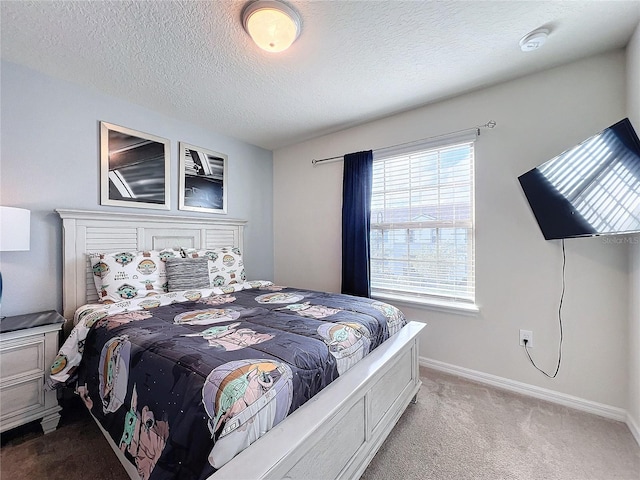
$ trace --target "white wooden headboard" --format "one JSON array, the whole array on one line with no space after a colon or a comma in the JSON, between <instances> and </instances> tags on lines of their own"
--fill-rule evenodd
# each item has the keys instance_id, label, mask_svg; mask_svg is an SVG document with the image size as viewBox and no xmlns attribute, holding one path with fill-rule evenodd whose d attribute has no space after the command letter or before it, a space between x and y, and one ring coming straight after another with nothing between
<instances>
[{"instance_id":1,"label":"white wooden headboard","mask_svg":"<svg viewBox=\"0 0 640 480\"><path fill-rule=\"evenodd\" d=\"M178 247L189 248L210 248L233 245L243 250L243 228L247 221L216 217L187 217L77 210L57 209L56 211L63 220L63 313L66 320L71 320L78 307L87 303L98 302L87 253L111 252L119 250L128 250L137 251Z\"/></svg>"}]
</instances>

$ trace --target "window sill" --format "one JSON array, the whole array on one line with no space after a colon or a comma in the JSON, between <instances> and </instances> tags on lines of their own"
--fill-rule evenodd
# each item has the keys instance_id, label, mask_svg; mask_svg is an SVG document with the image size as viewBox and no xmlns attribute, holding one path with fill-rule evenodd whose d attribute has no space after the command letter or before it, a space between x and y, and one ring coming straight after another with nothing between
<instances>
[{"instance_id":1,"label":"window sill","mask_svg":"<svg viewBox=\"0 0 640 480\"><path fill-rule=\"evenodd\" d=\"M371 297L377 300L396 303L410 307L454 313L472 316L476 316L480 311L478 305L474 304L467 304L444 301L445 300L426 299L422 298L383 293L376 292L372 292Z\"/></svg>"}]
</instances>

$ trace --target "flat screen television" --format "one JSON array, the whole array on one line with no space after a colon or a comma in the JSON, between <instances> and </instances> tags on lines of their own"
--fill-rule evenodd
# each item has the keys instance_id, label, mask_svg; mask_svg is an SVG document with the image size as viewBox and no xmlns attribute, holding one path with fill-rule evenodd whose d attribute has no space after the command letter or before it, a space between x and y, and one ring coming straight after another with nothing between
<instances>
[{"instance_id":1,"label":"flat screen television","mask_svg":"<svg viewBox=\"0 0 640 480\"><path fill-rule=\"evenodd\" d=\"M640 141L629 119L625 118L563 153L518 177L519 181L541 230L546 240L600 235L640 233Z\"/></svg>"}]
</instances>

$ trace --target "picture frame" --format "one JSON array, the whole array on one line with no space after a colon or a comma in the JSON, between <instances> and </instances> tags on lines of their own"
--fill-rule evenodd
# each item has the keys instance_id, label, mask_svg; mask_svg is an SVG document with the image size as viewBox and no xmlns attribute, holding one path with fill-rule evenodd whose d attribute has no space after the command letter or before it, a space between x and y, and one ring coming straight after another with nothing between
<instances>
[{"instance_id":1,"label":"picture frame","mask_svg":"<svg viewBox=\"0 0 640 480\"><path fill-rule=\"evenodd\" d=\"M170 210L170 140L161 137L105 122L100 122L100 149L101 205Z\"/></svg>"},{"instance_id":2,"label":"picture frame","mask_svg":"<svg viewBox=\"0 0 640 480\"><path fill-rule=\"evenodd\" d=\"M183 142L179 142L179 209L182 210L221 214L227 214L227 167L228 159L227 155Z\"/></svg>"}]
</instances>

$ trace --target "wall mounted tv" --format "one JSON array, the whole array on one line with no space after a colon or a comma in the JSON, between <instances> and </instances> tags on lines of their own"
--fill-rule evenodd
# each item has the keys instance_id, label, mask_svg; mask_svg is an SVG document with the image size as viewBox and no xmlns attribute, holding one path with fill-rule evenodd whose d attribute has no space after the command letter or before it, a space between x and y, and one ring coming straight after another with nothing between
<instances>
[{"instance_id":1,"label":"wall mounted tv","mask_svg":"<svg viewBox=\"0 0 640 480\"><path fill-rule=\"evenodd\" d=\"M520 176L519 181L542 232L546 240L600 235L640 233L640 141L629 119L625 118L567 151Z\"/></svg>"}]
</instances>

